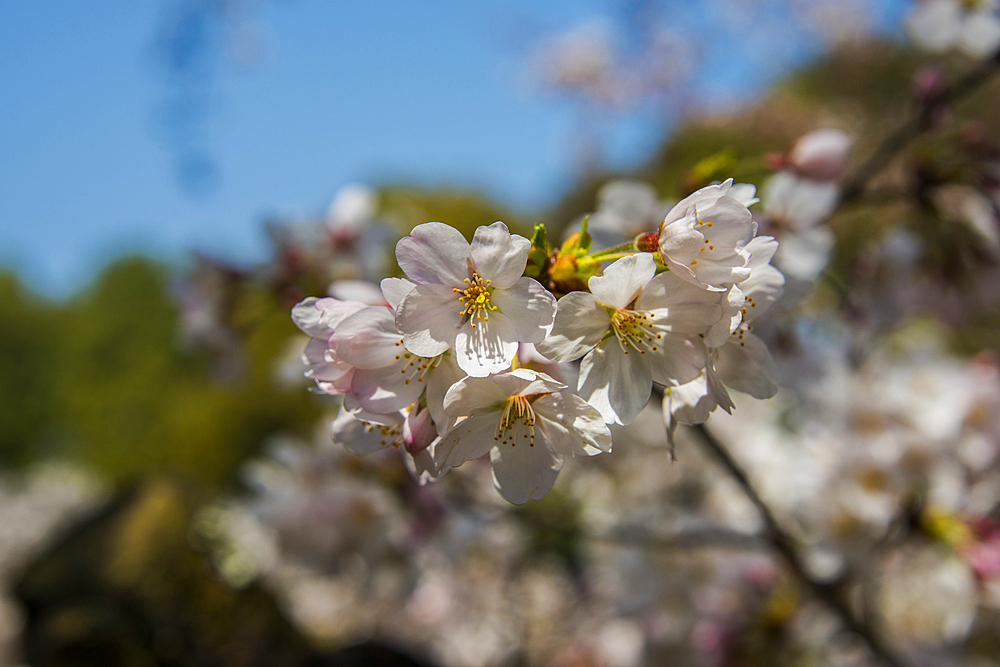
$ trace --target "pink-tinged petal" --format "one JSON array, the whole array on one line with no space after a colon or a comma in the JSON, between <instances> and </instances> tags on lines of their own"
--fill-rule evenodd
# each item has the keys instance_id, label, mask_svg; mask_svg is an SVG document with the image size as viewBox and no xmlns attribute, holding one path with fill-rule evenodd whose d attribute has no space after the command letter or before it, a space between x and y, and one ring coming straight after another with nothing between
<instances>
[{"instance_id":1,"label":"pink-tinged petal","mask_svg":"<svg viewBox=\"0 0 1000 667\"><path fill-rule=\"evenodd\" d=\"M398 423L389 426L385 425L367 423L356 418L348 412L342 410L331 425L331 433L333 441L342 445L350 452L360 455L366 455L394 445L398 445L401 432L401 418L397 414Z\"/></svg>"},{"instance_id":2,"label":"pink-tinged petal","mask_svg":"<svg viewBox=\"0 0 1000 667\"><path fill-rule=\"evenodd\" d=\"M772 398L777 392L777 383L780 379L780 373L764 342L753 333L744 333L741 339L735 336L731 342L719 349L718 357L715 366L720 378L731 388L751 395L759 399Z\"/></svg>"},{"instance_id":3,"label":"pink-tinged petal","mask_svg":"<svg viewBox=\"0 0 1000 667\"><path fill-rule=\"evenodd\" d=\"M580 372L579 391L580 396L599 411L606 423L630 424L645 406L651 393L652 377L648 362L636 352L625 354L616 339L612 338L600 345L582 359Z\"/></svg>"},{"instance_id":4,"label":"pink-tinged petal","mask_svg":"<svg viewBox=\"0 0 1000 667\"><path fill-rule=\"evenodd\" d=\"M519 279L508 289L496 289L490 296L491 303L497 307L499 312L507 316L515 327L518 342L537 343L543 340L552 324L556 310L556 300L543 286L534 279L524 277Z\"/></svg>"},{"instance_id":5,"label":"pink-tinged petal","mask_svg":"<svg viewBox=\"0 0 1000 667\"><path fill-rule=\"evenodd\" d=\"M456 467L469 460L473 460L481 457L490 451L497 443L496 436L500 414L499 412L493 412L485 415L470 417L459 422L435 445L433 455L438 468Z\"/></svg>"},{"instance_id":6,"label":"pink-tinged petal","mask_svg":"<svg viewBox=\"0 0 1000 667\"><path fill-rule=\"evenodd\" d=\"M446 354L439 358L436 366L428 372L426 379L427 387L426 400L427 408L437 426L440 435L444 435L450 427L454 424L455 418L447 414L444 405L444 399L451 387L466 376L458 366L454 356L450 354Z\"/></svg>"},{"instance_id":7,"label":"pink-tinged petal","mask_svg":"<svg viewBox=\"0 0 1000 667\"><path fill-rule=\"evenodd\" d=\"M631 303L655 274L656 266L652 255L648 253L639 253L619 259L604 269L603 275L590 278L587 284L597 301L619 310L623 309Z\"/></svg>"},{"instance_id":8,"label":"pink-tinged petal","mask_svg":"<svg viewBox=\"0 0 1000 667\"><path fill-rule=\"evenodd\" d=\"M360 311L343 320L337 328L330 340L331 347L336 350L337 357L358 368L374 369L398 364L400 356L406 352L402 347L402 336L396 329L394 313L390 307L374 306Z\"/></svg>"},{"instance_id":9,"label":"pink-tinged petal","mask_svg":"<svg viewBox=\"0 0 1000 667\"><path fill-rule=\"evenodd\" d=\"M647 352L644 358L651 371L652 380L660 384L669 385L683 384L697 378L706 366L707 360L705 346L699 339L677 334L664 334L662 339L657 341L657 350Z\"/></svg>"},{"instance_id":10,"label":"pink-tinged petal","mask_svg":"<svg viewBox=\"0 0 1000 667\"><path fill-rule=\"evenodd\" d=\"M365 410L378 414L385 414L398 411L412 404L418 400L424 388L424 383L411 378L411 373L401 373L398 365L374 369L356 369L353 376L351 391Z\"/></svg>"},{"instance_id":11,"label":"pink-tinged petal","mask_svg":"<svg viewBox=\"0 0 1000 667\"><path fill-rule=\"evenodd\" d=\"M812 179L832 181L840 178L846 169L848 153L851 145L851 139L842 130L831 128L821 128L808 133L798 138L788 158L799 174Z\"/></svg>"},{"instance_id":12,"label":"pink-tinged petal","mask_svg":"<svg viewBox=\"0 0 1000 667\"><path fill-rule=\"evenodd\" d=\"M320 393L335 395L344 394L350 391L350 387L355 369L352 367L336 380L325 381L317 380L317 386Z\"/></svg>"},{"instance_id":13,"label":"pink-tinged petal","mask_svg":"<svg viewBox=\"0 0 1000 667\"><path fill-rule=\"evenodd\" d=\"M405 296L396 311L395 320L396 328L403 333L405 347L410 351L421 356L432 357L441 354L455 344L456 336L462 324L461 307L457 294L450 287L433 284L418 285Z\"/></svg>"},{"instance_id":14,"label":"pink-tinged petal","mask_svg":"<svg viewBox=\"0 0 1000 667\"><path fill-rule=\"evenodd\" d=\"M519 438L516 446L504 446L494 448L491 453L492 470L495 487L502 497L512 504L521 505L531 499L540 500L550 491L563 465L563 459L541 443L536 443L534 447L529 446L529 441L525 438Z\"/></svg>"},{"instance_id":15,"label":"pink-tinged petal","mask_svg":"<svg viewBox=\"0 0 1000 667\"><path fill-rule=\"evenodd\" d=\"M510 319L502 313L493 312L487 318L471 320L462 325L455 337L454 353L460 368L472 377L484 377L491 374L502 372L509 369L517 350L517 331Z\"/></svg>"},{"instance_id":16,"label":"pink-tinged petal","mask_svg":"<svg viewBox=\"0 0 1000 667\"><path fill-rule=\"evenodd\" d=\"M510 395L494 382L492 377L475 378L471 377L465 377L453 385L444 396L443 405L445 412L453 417L472 416L478 416L490 413L498 413L503 407Z\"/></svg>"},{"instance_id":17,"label":"pink-tinged petal","mask_svg":"<svg viewBox=\"0 0 1000 667\"><path fill-rule=\"evenodd\" d=\"M507 289L514 285L524 272L530 247L530 241L518 235L511 235L505 224L498 221L489 226L480 226L475 232L470 251L475 266L482 278L491 280L491 286L498 289Z\"/></svg>"},{"instance_id":18,"label":"pink-tinged petal","mask_svg":"<svg viewBox=\"0 0 1000 667\"><path fill-rule=\"evenodd\" d=\"M581 398L567 391L562 391L544 396L533 403L533 408L539 419L537 427L541 428L549 445L557 452L567 456L589 456L611 451L612 443L612 435L600 412Z\"/></svg>"},{"instance_id":19,"label":"pink-tinged petal","mask_svg":"<svg viewBox=\"0 0 1000 667\"><path fill-rule=\"evenodd\" d=\"M293 321L300 330L314 338L325 340L329 338L335 328L343 319L367 306L362 302L342 301L332 298L324 298L308 297L292 308L291 314Z\"/></svg>"},{"instance_id":20,"label":"pink-tinged petal","mask_svg":"<svg viewBox=\"0 0 1000 667\"><path fill-rule=\"evenodd\" d=\"M438 433L428 410L416 407L407 414L403 424L402 437L406 451L414 455L419 453L428 448L438 437Z\"/></svg>"},{"instance_id":21,"label":"pink-tinged petal","mask_svg":"<svg viewBox=\"0 0 1000 667\"><path fill-rule=\"evenodd\" d=\"M598 304L594 296L590 293L577 291L563 296L558 302L553 327L548 337L535 345L536 351L554 362L568 362L583 356L597 345L611 326L611 317L607 310Z\"/></svg>"},{"instance_id":22,"label":"pink-tinged petal","mask_svg":"<svg viewBox=\"0 0 1000 667\"><path fill-rule=\"evenodd\" d=\"M395 310L403 299L416 285L411 281L399 278L390 277L382 280L380 284L381 291L384 298L391 308Z\"/></svg>"},{"instance_id":23,"label":"pink-tinged petal","mask_svg":"<svg viewBox=\"0 0 1000 667\"><path fill-rule=\"evenodd\" d=\"M410 236L402 238L396 245L396 255L399 266L410 279L418 283L430 283L454 286L460 286L468 275L468 261L470 246L460 232L451 226L438 222L430 222L416 226L411 232Z\"/></svg>"}]
</instances>

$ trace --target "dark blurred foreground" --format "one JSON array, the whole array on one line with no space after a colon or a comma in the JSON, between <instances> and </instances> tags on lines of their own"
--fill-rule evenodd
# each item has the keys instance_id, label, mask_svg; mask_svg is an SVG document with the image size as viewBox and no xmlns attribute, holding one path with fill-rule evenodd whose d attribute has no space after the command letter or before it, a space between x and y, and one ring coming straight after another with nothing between
<instances>
[{"instance_id":1,"label":"dark blurred foreground","mask_svg":"<svg viewBox=\"0 0 1000 667\"><path fill-rule=\"evenodd\" d=\"M27 613L23 642L26 661L36 667L79 666L110 667L174 666L279 667L350 667L368 665L431 667L428 663L376 642L364 643L334 652L317 653L283 615L273 599L257 582L236 589L221 580L190 526L198 503L189 486L166 477L147 481L120 495L94 516L74 527L72 531L34 562L15 589Z\"/></svg>"}]
</instances>

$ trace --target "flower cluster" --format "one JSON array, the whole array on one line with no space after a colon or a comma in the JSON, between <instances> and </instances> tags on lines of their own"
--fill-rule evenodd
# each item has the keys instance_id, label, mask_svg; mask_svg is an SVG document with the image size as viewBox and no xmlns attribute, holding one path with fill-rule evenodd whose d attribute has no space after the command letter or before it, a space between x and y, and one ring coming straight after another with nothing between
<instances>
[{"instance_id":1,"label":"flower cluster","mask_svg":"<svg viewBox=\"0 0 1000 667\"><path fill-rule=\"evenodd\" d=\"M724 383L762 398L774 394L776 374L765 345L750 332L754 319L780 295L784 277L768 263L778 244L771 237L759 237L748 206L754 202L752 188L726 182L699 190L673 207L658 227L624 246L591 253L586 226L556 251L548 246L541 225L532 240L510 233L502 222L477 228L470 244L458 230L437 221L419 225L396 245L396 259L407 278L384 278L379 303L308 297L293 308L292 319L312 339L303 355L320 392L344 396L341 414L333 423L333 438L358 455L399 446L412 473L422 484L467 461L490 455L496 489L515 505L547 495L567 457L590 456L611 450L610 424L630 424L649 401L654 382L671 395L699 403L705 418L714 406L732 407ZM582 360L575 389L526 364L532 348L553 364ZM585 289L560 289L554 268L570 283ZM600 261L616 260L600 271Z\"/></svg>"}]
</instances>

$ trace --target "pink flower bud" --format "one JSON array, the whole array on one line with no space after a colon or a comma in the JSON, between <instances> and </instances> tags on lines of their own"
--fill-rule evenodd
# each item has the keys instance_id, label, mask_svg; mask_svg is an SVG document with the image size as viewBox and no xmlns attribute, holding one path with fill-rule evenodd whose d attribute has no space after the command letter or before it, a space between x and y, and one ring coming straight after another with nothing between
<instances>
[{"instance_id":1,"label":"pink flower bud","mask_svg":"<svg viewBox=\"0 0 1000 667\"><path fill-rule=\"evenodd\" d=\"M788 157L791 166L802 176L817 180L829 181L838 180L846 170L847 158L851 143L850 138L841 130L826 128L812 131L799 138Z\"/></svg>"}]
</instances>

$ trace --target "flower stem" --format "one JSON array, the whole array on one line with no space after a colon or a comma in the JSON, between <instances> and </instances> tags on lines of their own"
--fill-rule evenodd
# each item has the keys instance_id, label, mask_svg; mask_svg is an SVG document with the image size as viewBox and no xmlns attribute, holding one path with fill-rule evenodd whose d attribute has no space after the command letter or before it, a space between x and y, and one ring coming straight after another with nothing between
<instances>
[{"instance_id":1,"label":"flower stem","mask_svg":"<svg viewBox=\"0 0 1000 667\"><path fill-rule=\"evenodd\" d=\"M615 259L629 255L634 254L635 250L634 242L630 241L620 245L598 251L589 255L593 259L599 261L615 258Z\"/></svg>"}]
</instances>

